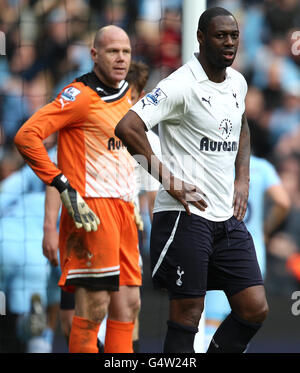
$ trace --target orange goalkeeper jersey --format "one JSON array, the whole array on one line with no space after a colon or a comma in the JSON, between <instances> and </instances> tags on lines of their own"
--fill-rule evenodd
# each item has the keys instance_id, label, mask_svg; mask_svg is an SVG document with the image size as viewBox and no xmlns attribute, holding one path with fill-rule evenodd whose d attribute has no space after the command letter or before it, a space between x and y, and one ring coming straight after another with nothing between
<instances>
[{"instance_id":1,"label":"orange goalkeeper jersey","mask_svg":"<svg viewBox=\"0 0 300 373\"><path fill-rule=\"evenodd\" d=\"M130 92L128 83L124 81L120 83L119 89L110 88L102 84L93 71L82 76L64 88L56 99L36 112L20 129L15 138L16 145L30 166L45 183L50 184L55 176L62 172L68 179L71 185L84 197L120 198L126 201L133 199L135 183L133 159L123 144L114 134L115 126L127 112L131 106ZM58 131L58 167L51 162L43 145L42 141L52 133Z\"/></svg>"}]
</instances>

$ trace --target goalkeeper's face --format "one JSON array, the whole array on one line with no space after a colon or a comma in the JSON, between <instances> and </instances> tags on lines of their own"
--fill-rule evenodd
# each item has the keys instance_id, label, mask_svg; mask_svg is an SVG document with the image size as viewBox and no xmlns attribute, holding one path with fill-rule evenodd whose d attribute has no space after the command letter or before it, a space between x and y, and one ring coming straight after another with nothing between
<instances>
[{"instance_id":1,"label":"goalkeeper's face","mask_svg":"<svg viewBox=\"0 0 300 373\"><path fill-rule=\"evenodd\" d=\"M94 69L100 80L107 85L114 88L119 88L119 83L126 78L129 68L131 60L131 48L130 41L127 35L122 29L110 28L103 32L94 48L92 48L91 52L94 63Z\"/></svg>"},{"instance_id":2,"label":"goalkeeper's face","mask_svg":"<svg viewBox=\"0 0 300 373\"><path fill-rule=\"evenodd\" d=\"M221 69L231 66L234 61L237 51L239 43L239 31L238 26L234 18L230 16L215 16L211 21L209 25L206 33L201 35L200 46L203 50L207 59L211 66Z\"/></svg>"}]
</instances>

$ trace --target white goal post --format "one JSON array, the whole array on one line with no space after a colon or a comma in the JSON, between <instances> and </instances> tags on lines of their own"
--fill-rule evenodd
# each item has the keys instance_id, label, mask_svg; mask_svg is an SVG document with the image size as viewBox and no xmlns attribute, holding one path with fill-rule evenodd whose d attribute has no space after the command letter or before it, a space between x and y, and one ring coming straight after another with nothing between
<instances>
[{"instance_id":1,"label":"white goal post","mask_svg":"<svg viewBox=\"0 0 300 373\"><path fill-rule=\"evenodd\" d=\"M183 4L182 9L183 13L182 17L182 57L183 63L186 63L191 57L193 53L199 51L199 47L197 39L197 28L200 15L206 10L207 2L206 0L183 0Z\"/></svg>"}]
</instances>

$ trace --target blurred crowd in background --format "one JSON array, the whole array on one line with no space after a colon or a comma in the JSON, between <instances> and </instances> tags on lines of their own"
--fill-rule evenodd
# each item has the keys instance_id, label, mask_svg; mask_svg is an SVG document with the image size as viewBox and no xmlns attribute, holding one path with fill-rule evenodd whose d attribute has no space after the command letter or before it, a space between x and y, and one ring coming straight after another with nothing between
<instances>
[{"instance_id":1,"label":"blurred crowd in background","mask_svg":"<svg viewBox=\"0 0 300 373\"><path fill-rule=\"evenodd\" d=\"M150 68L150 77L145 90L151 90L159 80L168 75L181 65L182 0L0 0L0 31L4 32L6 53L0 56L0 181L24 165L13 144L14 135L27 118L57 95L62 88L76 77L91 70L90 49L96 29L108 24L115 24L125 29L131 38L133 50L133 59L145 62ZM232 12L238 20L240 29L240 48L233 67L245 75L249 87L246 104L246 112L251 132L253 153L272 162L279 173L292 201L292 208L283 225L273 235L268 243L269 272L273 280L270 284L270 291L281 293L292 291L300 281L300 263L299 259L300 247L300 39L300 0L277 0L257 1L225 0L221 1L207 1L207 6L221 6Z\"/></svg>"}]
</instances>

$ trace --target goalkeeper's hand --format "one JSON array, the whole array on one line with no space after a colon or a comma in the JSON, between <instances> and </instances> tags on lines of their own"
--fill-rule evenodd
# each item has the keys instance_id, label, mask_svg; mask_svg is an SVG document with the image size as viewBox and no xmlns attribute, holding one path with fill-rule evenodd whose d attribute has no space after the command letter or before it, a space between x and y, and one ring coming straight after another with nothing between
<instances>
[{"instance_id":1,"label":"goalkeeper's hand","mask_svg":"<svg viewBox=\"0 0 300 373\"><path fill-rule=\"evenodd\" d=\"M66 208L69 214L73 218L76 228L84 228L88 232L93 231L97 231L100 220L97 215L93 212L75 189L71 187L66 177L62 173L54 178L51 184L53 186L59 191L62 202Z\"/></svg>"}]
</instances>

